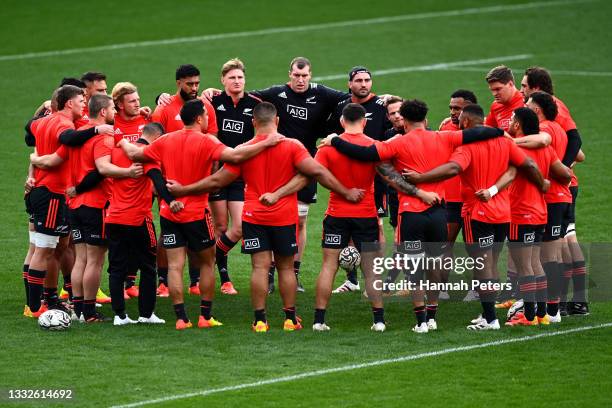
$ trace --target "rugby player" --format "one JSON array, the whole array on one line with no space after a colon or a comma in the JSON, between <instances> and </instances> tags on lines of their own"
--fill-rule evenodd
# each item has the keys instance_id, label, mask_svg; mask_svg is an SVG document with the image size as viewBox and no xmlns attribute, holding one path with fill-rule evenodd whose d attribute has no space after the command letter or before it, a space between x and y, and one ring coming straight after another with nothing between
<instances>
[{"instance_id":1,"label":"rugby player","mask_svg":"<svg viewBox=\"0 0 612 408\"><path fill-rule=\"evenodd\" d=\"M254 108L261 100L255 96L245 93L245 65L238 59L231 59L222 66L221 73L221 79L224 89L219 95L215 95L211 101L216 113L219 126L218 137L221 142L230 147L236 147L252 139L254 135L254 130L252 122ZM244 183L243 179L238 179L229 185L209 195L210 206L215 224L216 240L216 262L221 282L221 293L232 295L237 294L228 272L228 253L242 237L242 221L241 216L244 203ZM231 227L228 228L228 216L231 217Z\"/></svg>"},{"instance_id":2,"label":"rugby player","mask_svg":"<svg viewBox=\"0 0 612 408\"><path fill-rule=\"evenodd\" d=\"M207 328L223 325L211 315L215 284L214 270L215 256L214 228L208 205L208 194L191 194L180 198L185 208L176 213L163 201L160 207L160 221L164 246L168 259L168 282L174 310L177 318L175 326L178 331L192 327L184 306L183 297L182 273L187 249L191 250L200 272L199 288L201 295L200 317L198 323L198 328ZM185 103L179 111L185 128L167 134L147 146L136 146L122 139L119 143L131 160L146 162L159 162L165 178L183 184L189 184L210 175L214 161L235 162L243 161L281 140L274 137L235 149L223 145L216 137L201 133L208 129L207 114L204 103L199 98Z\"/></svg>"},{"instance_id":3,"label":"rugby player","mask_svg":"<svg viewBox=\"0 0 612 408\"><path fill-rule=\"evenodd\" d=\"M87 124L89 120L88 102L91 97L96 94L107 94L106 74L90 71L83 74L80 79L85 86L85 106L82 117L75 121L75 125L77 129Z\"/></svg>"},{"instance_id":4,"label":"rugby player","mask_svg":"<svg viewBox=\"0 0 612 408\"><path fill-rule=\"evenodd\" d=\"M152 120L161 124L166 132L172 132L183 129L184 125L180 115L180 111L183 105L188 101L197 99L200 81L200 72L198 68L190 64L186 64L178 67L175 73L177 91L173 96L169 97L168 101L161 105L158 105L153 113ZM163 280L163 276L167 276L168 270L165 248L160 244L157 261L159 274L162 279L158 288L158 293L161 297L166 295L167 287ZM190 283L189 288L189 293L200 297L198 281L200 274L200 269L192 258L188 249ZM209 101L202 99L207 113L207 127L205 133L213 135L217 135L218 131L215 110Z\"/></svg>"},{"instance_id":5,"label":"rugby player","mask_svg":"<svg viewBox=\"0 0 612 408\"><path fill-rule=\"evenodd\" d=\"M499 191L495 184L511 164L524 171L530 182L536 184L541 191L549 187L532 159L528 158L513 142L506 138L496 138L476 143L469 144L460 147L453 152L448 162L423 174L412 171L404 173L404 177L417 184L434 182L444 180L461 173L463 205L462 209L464 242L468 245L468 251L473 258L482 257L484 265L483 269L475 268L474 277L479 280L478 291L483 310L482 317L476 319L466 327L470 330L497 330L501 327L495 313L495 299L499 283L499 275L496 264L504 241L507 235L510 218L510 207L508 190ZM484 121L484 113L478 104L465 106L460 116L460 127L466 119L482 124ZM492 196L489 200L481 200L484 189ZM472 129L483 129L481 124Z\"/></svg>"},{"instance_id":6,"label":"rugby player","mask_svg":"<svg viewBox=\"0 0 612 408\"><path fill-rule=\"evenodd\" d=\"M510 252L518 272L519 291L524 303L524 312L516 314L506 325L513 326L519 325L530 326L549 323L549 319L546 313L546 296L547 280L540 261L540 245L547 219L547 208L543 194L520 173L509 188L511 211L511 219L508 239ZM542 148L532 149L523 148L524 152L535 161L545 179L552 178L563 184L570 181L570 170L562 164L555 151L550 145ZM539 121L537 115L528 108L518 108L514 112L508 131L512 136L518 140L526 135L539 134ZM539 307L536 314L536 300Z\"/></svg>"},{"instance_id":7,"label":"rugby player","mask_svg":"<svg viewBox=\"0 0 612 408\"><path fill-rule=\"evenodd\" d=\"M267 193L272 192L289 183L293 182L298 171L304 175L316 178L322 184L352 202L358 202L363 196L363 191L356 189L347 189L326 169L315 161L299 141L287 138L277 145L272 147L239 165L225 165L221 170L210 176L191 185L180 186L170 182L170 191L176 195L205 193L229 184L241 176L248 187L245 191L245 202L242 216L243 220L243 239L242 252L251 255L252 264L251 289L251 298L254 310L254 321L251 329L257 332L267 332L269 328L265 310L268 287L267 277L273 255L279 272L279 291L282 298L285 317L283 328L286 332L302 329L295 307L297 280L293 270L293 257L297 250L296 234L297 212L297 190L309 181L293 183L294 189L288 194L273 202L265 201L263 196ZM263 101L254 108L253 124L256 132L255 137L244 146L252 147L278 136L277 129L279 119L275 105Z\"/></svg>"}]
</instances>

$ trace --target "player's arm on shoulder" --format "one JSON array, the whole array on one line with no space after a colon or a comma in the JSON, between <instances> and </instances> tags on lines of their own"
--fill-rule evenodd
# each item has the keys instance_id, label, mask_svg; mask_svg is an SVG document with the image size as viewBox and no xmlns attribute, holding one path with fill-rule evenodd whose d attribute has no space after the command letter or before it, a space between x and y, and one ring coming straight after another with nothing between
<instances>
[{"instance_id":1,"label":"player's arm on shoulder","mask_svg":"<svg viewBox=\"0 0 612 408\"><path fill-rule=\"evenodd\" d=\"M64 158L59 155L57 151L48 155L38 156L36 152L35 152L30 155L30 161L33 166L42 169L49 169L58 166L64 162Z\"/></svg>"},{"instance_id":2,"label":"player's arm on shoulder","mask_svg":"<svg viewBox=\"0 0 612 408\"><path fill-rule=\"evenodd\" d=\"M462 130L463 139L462 140L462 144L467 144L490 139L492 138L499 137L504 135L504 131L500 128L483 126L477 126L473 128Z\"/></svg>"},{"instance_id":3,"label":"player's arm on shoulder","mask_svg":"<svg viewBox=\"0 0 612 408\"><path fill-rule=\"evenodd\" d=\"M263 204L267 206L271 206L275 204L279 200L283 197L290 195L302 189L308 184L310 179L302 174L297 174L288 182L273 192L267 192L263 194L259 197L259 201Z\"/></svg>"},{"instance_id":4,"label":"player's arm on shoulder","mask_svg":"<svg viewBox=\"0 0 612 408\"><path fill-rule=\"evenodd\" d=\"M121 178L130 177L135 178L140 177L143 173L143 167L141 163L133 163L129 168L120 167L112 163L110 155L105 155L100 157L95 160L95 165L100 174L106 177L117 178Z\"/></svg>"},{"instance_id":5,"label":"player's arm on shoulder","mask_svg":"<svg viewBox=\"0 0 612 408\"><path fill-rule=\"evenodd\" d=\"M331 146L335 148L341 153L351 158L362 161L371 162L376 162L381 160L379 153L375 144L367 146L363 146L351 143L346 141L339 137L333 137L330 141Z\"/></svg>"},{"instance_id":6,"label":"player's arm on shoulder","mask_svg":"<svg viewBox=\"0 0 612 408\"><path fill-rule=\"evenodd\" d=\"M224 167L215 173L194 183L184 186L174 180L168 180L166 186L168 190L173 196L178 197L189 195L196 195L215 191L233 182L239 175L231 172Z\"/></svg>"},{"instance_id":7,"label":"player's arm on shoulder","mask_svg":"<svg viewBox=\"0 0 612 408\"><path fill-rule=\"evenodd\" d=\"M225 148L221 153L220 158L223 162L232 163L240 163L253 157L268 147L274 146L283 140L285 137L277 133L266 136L268 137L255 143L249 143L241 145L235 148Z\"/></svg>"},{"instance_id":8,"label":"player's arm on shoulder","mask_svg":"<svg viewBox=\"0 0 612 408\"><path fill-rule=\"evenodd\" d=\"M146 148L153 145L145 146L141 146L130 143L126 140L122 138L117 144L118 147L122 148L130 160L138 162L142 162L153 161L152 159L147 156L144 152Z\"/></svg>"},{"instance_id":9,"label":"player's arm on shoulder","mask_svg":"<svg viewBox=\"0 0 612 408\"><path fill-rule=\"evenodd\" d=\"M377 171L379 174L391 187L408 195L417 197L427 204L431 205L439 203L442 200L436 192L429 192L418 188L413 184L406 180L402 176L394 167L391 163L385 162L377 165Z\"/></svg>"},{"instance_id":10,"label":"player's arm on shoulder","mask_svg":"<svg viewBox=\"0 0 612 408\"><path fill-rule=\"evenodd\" d=\"M353 202L359 202L363 198L364 192L363 190L354 188L349 189L337 180L330 171L311 157L307 157L295 164L296 167L299 172L307 176L315 178L321 185L342 196L348 201Z\"/></svg>"},{"instance_id":11,"label":"player's arm on shoulder","mask_svg":"<svg viewBox=\"0 0 612 408\"><path fill-rule=\"evenodd\" d=\"M548 133L544 132L540 132L540 133L532 135L525 136L518 138L513 139L515 144L521 147L529 149L536 149L544 147L550 145L552 141L552 137Z\"/></svg>"}]
</instances>

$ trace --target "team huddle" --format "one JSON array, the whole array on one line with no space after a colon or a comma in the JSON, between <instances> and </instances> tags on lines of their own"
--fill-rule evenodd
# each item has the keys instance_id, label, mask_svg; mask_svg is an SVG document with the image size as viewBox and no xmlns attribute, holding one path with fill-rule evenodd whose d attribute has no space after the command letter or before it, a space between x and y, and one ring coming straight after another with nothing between
<instances>
[{"instance_id":1,"label":"team huddle","mask_svg":"<svg viewBox=\"0 0 612 408\"><path fill-rule=\"evenodd\" d=\"M97 303L111 303L115 325L166 323L155 314L156 297L170 297L176 316L176 330L193 327L185 306L183 276L186 261L190 280L188 294L201 297L198 328L209 328L224 325L212 315L217 268L222 295L237 295L228 266L228 255L240 241L241 252L251 256L250 294L254 316L252 331L267 332L266 299L278 287L285 315L283 331L301 330L303 321L296 313L296 294L305 290L299 279L309 207L317 199L317 183L331 191L323 223L322 264L315 288L314 331L327 331L326 310L332 293L361 291L356 264L341 286L332 291L342 249L353 245L360 254L362 275L373 318L372 331L385 332L384 291L372 267L385 242L383 219L389 217L396 251L410 257L453 258L453 247L460 231L470 257L484 259L483 267L472 270L479 289L467 296L480 300L483 312L466 326L469 330L500 330L495 308L516 308L505 325L535 326L561 322L561 316L588 314L585 261L576 238L575 210L579 184L571 168L584 159L580 134L565 104L554 96L551 75L541 67L528 67L517 90L512 71L503 65L492 69L485 78L494 99L487 116L472 91L460 89L450 95L450 116L433 131L427 119L428 106L422 100L372 94L372 75L366 67L353 67L348 74L349 93L311 82L311 61L299 56L290 62L288 84L245 92L245 66L238 58L227 61L220 70L223 89L208 88L199 94L200 72L194 65L181 65L176 71L176 94L160 93L154 110L142 106L136 85L119 81L108 96L105 74L88 71L81 79L66 78L26 125L26 145L33 147L24 201L30 218L30 247L22 270L26 296L25 316L38 318L44 311L58 309L87 324L109 320L96 309ZM449 295L438 290L415 289L410 292L416 323L412 331L422 334L437 329L438 301ZM404 275L411 282L448 283L448 269L422 266ZM501 291L498 261L506 241L509 249L507 276L509 290ZM110 298L100 290L101 275L107 252ZM127 315L125 300L137 296L139 316L135 321ZM151 210L157 200L161 231L158 239ZM391 284L402 271L393 269L383 279ZM60 270L65 284L58 293ZM567 299L571 282L573 298Z\"/></svg>"}]
</instances>

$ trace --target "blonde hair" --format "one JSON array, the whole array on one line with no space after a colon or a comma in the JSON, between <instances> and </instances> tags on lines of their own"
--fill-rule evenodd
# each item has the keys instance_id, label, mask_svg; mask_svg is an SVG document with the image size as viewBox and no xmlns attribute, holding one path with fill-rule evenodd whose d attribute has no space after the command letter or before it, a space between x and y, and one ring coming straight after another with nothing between
<instances>
[{"instance_id":1,"label":"blonde hair","mask_svg":"<svg viewBox=\"0 0 612 408\"><path fill-rule=\"evenodd\" d=\"M113 101L118 108L118 103L122 101L124 96L137 92L137 87L133 84L129 82L118 82L113 88L111 94Z\"/></svg>"},{"instance_id":2,"label":"blonde hair","mask_svg":"<svg viewBox=\"0 0 612 408\"><path fill-rule=\"evenodd\" d=\"M236 69L238 69L245 73L245 68L244 64L240 59L237 58L231 59L222 65L221 76L223 77L230 71Z\"/></svg>"}]
</instances>

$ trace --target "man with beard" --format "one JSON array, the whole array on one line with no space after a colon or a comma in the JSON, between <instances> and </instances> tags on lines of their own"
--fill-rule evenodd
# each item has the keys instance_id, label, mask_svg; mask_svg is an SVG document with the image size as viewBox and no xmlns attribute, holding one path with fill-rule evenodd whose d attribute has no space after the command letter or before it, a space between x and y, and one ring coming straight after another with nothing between
<instances>
[{"instance_id":1,"label":"man with beard","mask_svg":"<svg viewBox=\"0 0 612 408\"><path fill-rule=\"evenodd\" d=\"M366 125L363 133L374 140L383 141L385 132L391 125L386 116L385 100L371 92L372 85L371 72L363 66L356 66L351 69L348 75L348 86L352 95L339 103L328 119L328 133L342 134L343 130L340 121L343 110L349 103L359 103L365 110ZM387 186L377 174L374 183L374 195L378 218L379 242L384 245L385 241L382 218L388 216L388 197ZM360 289L356 269L347 272L347 280L332 292L337 293L356 291Z\"/></svg>"}]
</instances>

